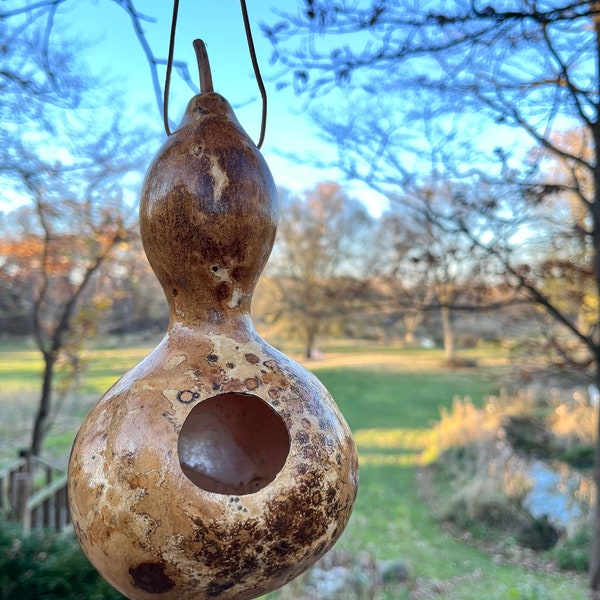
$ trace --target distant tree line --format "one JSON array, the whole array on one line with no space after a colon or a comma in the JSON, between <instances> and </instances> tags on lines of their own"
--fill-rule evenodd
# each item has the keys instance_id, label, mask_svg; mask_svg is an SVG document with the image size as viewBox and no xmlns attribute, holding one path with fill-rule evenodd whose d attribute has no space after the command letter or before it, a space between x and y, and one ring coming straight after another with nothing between
<instances>
[{"instance_id":1,"label":"distant tree line","mask_svg":"<svg viewBox=\"0 0 600 600\"><path fill-rule=\"evenodd\" d=\"M276 342L294 341L302 344L305 355L310 358L328 337L370 338L384 342L421 343L443 345L449 362L456 358L457 340L465 346L483 339L499 341L508 334L505 325L508 319L519 327L532 322L532 315L515 299L504 281L487 273L485 263L476 257L467 240L455 232L439 233L431 222L409 215L396 204L377 218L369 214L367 207L334 182L323 182L299 194L280 189L280 222L275 248L258 288L253 307L254 318L262 332ZM0 238L0 320L2 336L36 336L36 329L53 321L46 315L58 315L78 291L90 267L95 267L73 309L73 318L65 332L69 341L61 349L61 360L77 355L82 340L94 335L165 331L169 314L159 285L146 260L134 217L130 214L128 226L111 235L109 253L101 263L89 257L92 249L104 256L105 235L73 216L67 229L49 234L40 226L37 206L24 205L4 216ZM58 200L52 210L58 212L71 206ZM582 307L575 301L569 310L582 311ZM432 196L449 192L428 190Z\"/></svg>"}]
</instances>

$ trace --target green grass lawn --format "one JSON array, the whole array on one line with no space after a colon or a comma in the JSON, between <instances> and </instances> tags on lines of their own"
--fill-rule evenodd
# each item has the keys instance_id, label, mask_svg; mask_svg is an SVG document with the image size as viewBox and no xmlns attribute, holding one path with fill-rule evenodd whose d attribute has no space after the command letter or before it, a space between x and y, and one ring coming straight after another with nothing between
<instances>
[{"instance_id":1,"label":"green grass lawn","mask_svg":"<svg viewBox=\"0 0 600 600\"><path fill-rule=\"evenodd\" d=\"M419 468L417 458L425 443L431 423L438 418L440 406L449 406L455 396L469 396L477 404L486 396L498 392L497 374L504 368L502 352L493 348L469 351L469 356L478 360L480 367L453 371L442 367L443 357L439 350L406 350L349 344L324 347L324 359L307 364L331 391L355 434L360 456L360 490L351 521L337 546L349 552L367 552L377 559L402 559L409 566L410 582L382 589L379 599L440 598L466 600L563 600L582 600L587 598L584 579L570 573L558 574L537 572L517 565L505 565L443 531L431 517L418 485ZM89 368L83 378L78 396L65 403L63 414L48 438L47 447L56 456L68 453L77 425L92 404L119 376L145 356L150 347L99 348L89 354ZM4 345L0 350L0 433L7 443L15 433L15 424L30 418L36 397L36 378L41 363L35 353L24 347L8 348ZM429 595L421 590L435 590Z\"/></svg>"},{"instance_id":2,"label":"green grass lawn","mask_svg":"<svg viewBox=\"0 0 600 600\"><path fill-rule=\"evenodd\" d=\"M470 396L475 401L480 401L486 395L497 392L497 388L494 382L479 376L476 371L458 372L439 370L433 375L430 369L412 372L372 367L318 368L318 364L313 371L330 391L342 409L352 430L364 427L395 427L428 428L432 420L439 419L439 406L449 406L454 396Z\"/></svg>"},{"instance_id":3,"label":"green grass lawn","mask_svg":"<svg viewBox=\"0 0 600 600\"><path fill-rule=\"evenodd\" d=\"M413 584L424 579L435 582L434 588L443 592L419 597L439 597L466 600L560 600L568 597L572 600L587 599L584 579L570 574L550 574L531 571L517 566L500 566L491 557L445 533L433 520L419 492L417 454L425 442L429 424L439 417L439 406L450 404L454 396L470 396L477 404L487 395L499 391L489 372L472 369L453 371L440 368L441 358L433 351L428 357L428 364L410 368L410 358L400 358L396 368L363 365L333 369L316 367L315 372L336 399L355 434L361 460L359 494L351 521L338 545L353 552L367 551L379 559L404 559L409 565ZM382 598L410 598L409 587L399 586L383 593Z\"/></svg>"},{"instance_id":4,"label":"green grass lawn","mask_svg":"<svg viewBox=\"0 0 600 600\"><path fill-rule=\"evenodd\" d=\"M0 468L13 462L19 449L27 446L40 391L41 374L43 365L39 352L31 348L29 344L3 342L0 346ZM84 352L83 361L87 367L75 392L66 399L51 428L45 444L46 457L60 466L64 466L78 426L92 406L111 385L130 368L143 359L152 348L146 346L98 348Z\"/></svg>"}]
</instances>

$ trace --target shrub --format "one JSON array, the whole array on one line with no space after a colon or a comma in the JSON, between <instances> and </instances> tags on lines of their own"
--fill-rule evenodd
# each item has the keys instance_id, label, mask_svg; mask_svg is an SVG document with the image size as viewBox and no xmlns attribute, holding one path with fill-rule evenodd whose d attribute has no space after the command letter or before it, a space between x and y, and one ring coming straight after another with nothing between
<instances>
[{"instance_id":1,"label":"shrub","mask_svg":"<svg viewBox=\"0 0 600 600\"><path fill-rule=\"evenodd\" d=\"M591 468L594 462L594 447L580 444L574 443L565 450L559 458L576 468L584 469Z\"/></svg>"},{"instance_id":2,"label":"shrub","mask_svg":"<svg viewBox=\"0 0 600 600\"><path fill-rule=\"evenodd\" d=\"M421 456L424 463L429 463L437 461L442 454L451 449L460 448L482 441L489 441L495 436L499 425L499 416L489 403L490 408L481 409L475 406L469 398L462 399L454 397L451 409L440 407L440 421L434 426L428 446Z\"/></svg>"},{"instance_id":3,"label":"shrub","mask_svg":"<svg viewBox=\"0 0 600 600\"><path fill-rule=\"evenodd\" d=\"M515 450L520 451L528 455L546 458L551 458L555 457L563 451L563 446L560 439L552 432L544 420L530 415L508 415L502 422L505 438Z\"/></svg>"},{"instance_id":4,"label":"shrub","mask_svg":"<svg viewBox=\"0 0 600 600\"><path fill-rule=\"evenodd\" d=\"M0 597L4 600L37 600L41 598L45 600L104 600L123 599L122 595L117 592L97 574L81 550L73 534L59 533L43 530L35 530L27 534L20 527L13 523L1 522L0 527Z\"/></svg>"},{"instance_id":5,"label":"shrub","mask_svg":"<svg viewBox=\"0 0 600 600\"><path fill-rule=\"evenodd\" d=\"M428 446L422 454L422 460L425 464L434 462L447 450L473 444L488 443L499 437L503 421L509 416L526 416L531 414L534 409L533 397L524 393L510 396L504 393L499 396L491 396L486 399L483 407L478 407L468 398L454 398L450 409L440 407L440 420L434 425Z\"/></svg>"},{"instance_id":6,"label":"shrub","mask_svg":"<svg viewBox=\"0 0 600 600\"><path fill-rule=\"evenodd\" d=\"M589 567L589 560L591 544L591 527L582 527L579 531L572 536L562 541L553 551L557 565L561 569L587 572Z\"/></svg>"},{"instance_id":7,"label":"shrub","mask_svg":"<svg viewBox=\"0 0 600 600\"><path fill-rule=\"evenodd\" d=\"M529 488L529 481L523 475L518 465L513 465L511 459L505 456L496 443L480 443L458 448L454 448L443 453L432 469L435 473L436 495L431 507L433 515L439 520L455 523L459 528L467 530L478 539L496 539L499 531L505 536L515 536L526 525L531 524L531 516L522 506L522 498Z\"/></svg>"},{"instance_id":8,"label":"shrub","mask_svg":"<svg viewBox=\"0 0 600 600\"><path fill-rule=\"evenodd\" d=\"M560 535L559 530L550 523L546 514L539 517L534 517L530 515L530 522L523 525L517 535L517 541L521 546L529 548L536 551L544 551L553 548L558 542Z\"/></svg>"},{"instance_id":9,"label":"shrub","mask_svg":"<svg viewBox=\"0 0 600 600\"><path fill-rule=\"evenodd\" d=\"M442 408L440 421L434 425L421 458L422 463L429 466L434 491L428 494L432 512L438 520L454 523L458 528L467 530L477 538L518 544L536 551L551 551L561 569L587 570L589 554L589 531L583 531L571 539L561 540L561 532L545 516L534 517L523 503L535 482L531 473L532 456L559 459L576 467L588 467L593 460L590 426L594 424L588 405L583 402L537 404L533 394L521 393L488 398L482 407L477 407L468 399L455 399L450 409ZM573 492L583 509L590 504L593 491L589 478L583 477Z\"/></svg>"},{"instance_id":10,"label":"shrub","mask_svg":"<svg viewBox=\"0 0 600 600\"><path fill-rule=\"evenodd\" d=\"M560 404L549 417L549 423L554 433L558 436L566 440L568 444L574 444L591 447L595 444L598 417L596 408L580 399Z\"/></svg>"}]
</instances>

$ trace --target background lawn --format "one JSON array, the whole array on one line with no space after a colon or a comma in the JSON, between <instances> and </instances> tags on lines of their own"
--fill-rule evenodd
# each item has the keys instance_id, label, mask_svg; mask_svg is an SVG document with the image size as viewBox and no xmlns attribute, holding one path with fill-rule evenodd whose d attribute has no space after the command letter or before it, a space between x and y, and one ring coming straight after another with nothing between
<instances>
[{"instance_id":1,"label":"background lawn","mask_svg":"<svg viewBox=\"0 0 600 600\"><path fill-rule=\"evenodd\" d=\"M412 352L399 352L395 365L388 362L379 366L357 356L356 365L333 368L310 365L336 399L354 432L361 461L359 494L351 521L337 546L353 552L365 551L380 559L403 559L408 563L411 576L410 586L396 586L381 592L381 598L397 599L414 597L471 600L541 600L588 599L584 578L572 575L536 572L513 565L500 565L497 560L450 536L433 521L419 490L417 454L424 446L430 423L439 417L439 406L449 406L454 396L469 396L478 404L486 395L498 393L497 376L501 374L501 365L476 369L450 370L441 367L442 358L437 351L429 351L424 358L421 350L416 357Z\"/></svg>"},{"instance_id":2,"label":"background lawn","mask_svg":"<svg viewBox=\"0 0 600 600\"><path fill-rule=\"evenodd\" d=\"M380 592L379 598L397 599L442 597L469 600L519 599L543 600L568 598L575 600L587 598L584 579L571 573L544 573L513 565L505 565L443 531L432 519L420 492L418 457L426 442L431 423L438 418L440 406L449 406L455 396L468 396L477 403L498 391L498 377L505 368L500 350L488 348L471 352L480 366L475 368L452 370L442 367L443 357L438 350L407 350L350 345L325 347L323 360L306 363L331 391L355 434L361 461L359 494L350 524L336 547L352 553L366 552L377 560L402 559L408 566L411 580L406 584L389 585ZM36 353L27 347L0 347L0 455L4 462L12 460L18 447L26 444L37 396L37 379L41 363ZM82 378L78 394L66 401L47 441L47 455L64 465L78 425L91 406L118 377L147 354L152 347L146 344L133 347L104 347L88 353L89 368ZM268 598L285 597L286 589Z\"/></svg>"}]
</instances>

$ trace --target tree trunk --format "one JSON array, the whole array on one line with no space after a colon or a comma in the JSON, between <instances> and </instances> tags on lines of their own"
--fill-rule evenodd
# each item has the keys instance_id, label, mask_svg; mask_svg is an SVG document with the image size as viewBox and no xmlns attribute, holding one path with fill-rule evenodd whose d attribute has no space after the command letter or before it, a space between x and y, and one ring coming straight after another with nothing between
<instances>
[{"instance_id":1,"label":"tree trunk","mask_svg":"<svg viewBox=\"0 0 600 600\"><path fill-rule=\"evenodd\" d=\"M445 356L448 361L453 361L455 357L455 353L454 334L452 324L451 311L449 307L445 306L440 308L443 333L443 341Z\"/></svg>"},{"instance_id":2,"label":"tree trunk","mask_svg":"<svg viewBox=\"0 0 600 600\"><path fill-rule=\"evenodd\" d=\"M423 312L418 313L416 312L404 315L404 319L405 331L404 340L405 344L411 345L415 343L415 333L418 327L423 320L424 316Z\"/></svg>"},{"instance_id":3,"label":"tree trunk","mask_svg":"<svg viewBox=\"0 0 600 600\"><path fill-rule=\"evenodd\" d=\"M47 424L50 412L52 396L52 384L56 359L55 354L44 352L44 367L42 389L37 413L35 418L30 447L29 454L37 457L41 451L44 438L47 432Z\"/></svg>"},{"instance_id":4,"label":"tree trunk","mask_svg":"<svg viewBox=\"0 0 600 600\"><path fill-rule=\"evenodd\" d=\"M315 338L315 334L313 330L309 328L307 332L307 337L305 351L305 359L311 359L313 355L314 349Z\"/></svg>"},{"instance_id":5,"label":"tree trunk","mask_svg":"<svg viewBox=\"0 0 600 600\"><path fill-rule=\"evenodd\" d=\"M596 489L596 495L595 504L593 508L593 532L591 544L591 549L589 575L589 582L590 588L593 592L592 597L596 600L600 600L600 495L597 490L600 490L600 419L598 419L598 424L597 439L595 447L593 473L593 478ZM600 349L596 349L596 359L595 386L600 390Z\"/></svg>"},{"instance_id":6,"label":"tree trunk","mask_svg":"<svg viewBox=\"0 0 600 600\"><path fill-rule=\"evenodd\" d=\"M600 600L600 417L599 420L594 456L593 477L596 491L593 517L591 550L589 572L589 584L594 600ZM591 232L593 248L593 262L596 293L600 299L600 147L600 123L597 118L592 124L592 132L594 140L595 166L593 171L594 179L594 200L589 207L592 218L592 227ZM596 342L593 346L593 355L595 362L595 385L600 390L600 345ZM596 16L594 20L595 32L597 69L600 68L600 20ZM590 7L597 10L599 2L593 2ZM596 325L600 325L600 315L597 315ZM596 409L600 412L600 406Z\"/></svg>"},{"instance_id":7,"label":"tree trunk","mask_svg":"<svg viewBox=\"0 0 600 600\"><path fill-rule=\"evenodd\" d=\"M591 547L589 574L589 584L594 600L600 600L600 419L599 417L597 436L595 444L593 475L596 492L595 497L595 504L593 508L593 533ZM597 164L594 172L595 182L595 198L590 208L593 221L592 234L594 273L597 296L600 297L600 164ZM595 343L592 350L595 363L594 384L600 390L600 345ZM600 129L600 124L596 123L593 129L596 146L596 153L599 157ZM600 316L596 324L600 325Z\"/></svg>"}]
</instances>

